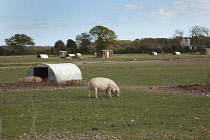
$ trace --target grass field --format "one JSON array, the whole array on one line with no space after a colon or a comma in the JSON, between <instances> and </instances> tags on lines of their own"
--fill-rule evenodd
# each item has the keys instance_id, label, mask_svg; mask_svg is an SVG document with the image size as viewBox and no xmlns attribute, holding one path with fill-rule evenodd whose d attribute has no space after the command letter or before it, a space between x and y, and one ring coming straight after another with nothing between
<instances>
[{"instance_id":1,"label":"grass field","mask_svg":"<svg viewBox=\"0 0 210 140\"><path fill-rule=\"evenodd\" d=\"M104 63L89 65L77 65L81 70L83 75L83 79L87 81L94 77L102 76L107 77L112 79L121 85L146 85L150 86L155 85L153 86L162 85L168 85L191 84L206 84L207 78L209 74L210 69L209 64L210 64L208 59L196 59L192 61L188 60L178 59L177 60L167 61L162 61L159 63L131 63L125 64L127 63L117 64L104 64ZM30 67L28 63L26 68L19 68L16 65L17 68L0 69L0 83L4 83L17 82L20 77L25 77L27 72Z\"/></svg>"},{"instance_id":2,"label":"grass field","mask_svg":"<svg viewBox=\"0 0 210 140\"><path fill-rule=\"evenodd\" d=\"M152 56L147 54L114 54L114 57L110 58L95 58L95 56L89 55L83 55L84 61L135 61L153 60L162 59L180 59L184 57L185 58L205 58L209 56L196 55L184 54L180 56L175 55L171 55L165 54L164 56L160 54L161 55L156 56ZM39 59L34 55L31 55L27 56L10 56L4 57L6 56L0 56L0 64L10 63L14 64L15 63L21 64L19 63L35 63L52 62L69 62L65 60L65 59L50 55L48 59ZM73 60L73 62L75 61L79 61L77 60Z\"/></svg>"},{"instance_id":3,"label":"grass field","mask_svg":"<svg viewBox=\"0 0 210 140\"><path fill-rule=\"evenodd\" d=\"M135 90L127 89L123 90L120 98L115 97L111 98L107 98L103 93L99 93L99 99L95 99L92 93L91 99L87 98L87 89L44 90L0 92L0 139L19 139L23 137L26 139L32 139L31 133L36 135L40 134L47 135L52 134L57 135L61 134L68 135L70 134L75 135L83 134L84 135L96 135L100 134L101 138L108 139L201 139L210 139L210 98L206 97L172 94L160 92L156 92L145 90ZM134 55L133 57L129 56L118 55L110 61L131 61L135 58L139 61L151 60L147 62L119 63L102 63L77 65L81 70L83 75L83 79L87 81L94 77L101 76L111 78L120 86L126 85L147 86L160 86L201 84L205 84L210 70L210 64L209 59L190 59L177 58L170 61L163 61L153 62L151 58L143 59L143 56ZM27 68L9 68L0 69L0 83L11 82L17 82L19 77L24 77L30 66ZM13 62L3 58L0 59L6 62L0 63L2 65L6 63L10 66L14 66ZM90 57L87 61L104 61ZM27 60L27 65L31 62L36 63L38 59ZM23 63L24 59L19 62L14 63Z\"/></svg>"},{"instance_id":4,"label":"grass field","mask_svg":"<svg viewBox=\"0 0 210 140\"><path fill-rule=\"evenodd\" d=\"M74 134L96 134L107 135L124 139L139 138L179 138L187 138L208 139L210 126L209 105L209 98L198 97L178 95L170 95L161 93L157 94L149 92L136 92L127 90L123 92L121 98L109 98L105 97L100 94L99 99L91 98L90 99L86 98L87 91L82 89L78 90L66 90L44 91L13 92L1 93L1 132L2 138L13 138L32 133L41 134L55 134L68 131ZM92 130L93 128L97 128L97 130Z\"/></svg>"}]
</instances>

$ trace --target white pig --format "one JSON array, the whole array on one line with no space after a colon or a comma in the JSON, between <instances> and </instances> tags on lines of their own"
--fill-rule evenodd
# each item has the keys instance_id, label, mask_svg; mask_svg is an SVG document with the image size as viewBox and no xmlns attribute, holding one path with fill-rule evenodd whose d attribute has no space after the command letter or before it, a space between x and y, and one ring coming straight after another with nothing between
<instances>
[{"instance_id":1,"label":"white pig","mask_svg":"<svg viewBox=\"0 0 210 140\"><path fill-rule=\"evenodd\" d=\"M101 77L97 77L92 79L88 82L89 91L88 96L90 98L91 91L93 90L95 93L95 97L98 98L97 93L98 92L106 92L106 96L112 97L111 94L111 93L115 96L120 97L119 93L121 93L121 91L113 80L106 78Z\"/></svg>"},{"instance_id":2,"label":"white pig","mask_svg":"<svg viewBox=\"0 0 210 140\"><path fill-rule=\"evenodd\" d=\"M66 60L72 60L72 58L70 57L66 57Z\"/></svg>"}]
</instances>

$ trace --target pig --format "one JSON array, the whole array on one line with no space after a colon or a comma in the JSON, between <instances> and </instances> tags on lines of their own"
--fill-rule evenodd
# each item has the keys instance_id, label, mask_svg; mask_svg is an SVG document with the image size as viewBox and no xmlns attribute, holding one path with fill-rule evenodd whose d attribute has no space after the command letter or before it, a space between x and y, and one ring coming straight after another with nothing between
<instances>
[{"instance_id":1,"label":"pig","mask_svg":"<svg viewBox=\"0 0 210 140\"><path fill-rule=\"evenodd\" d=\"M120 97L119 93L121 93L121 91L114 81L110 79L101 77L97 77L92 79L88 82L89 93L88 94L89 99L90 97L90 96L92 89L95 93L95 97L98 98L97 93L98 92L106 92L106 96L112 97L111 93L115 96Z\"/></svg>"},{"instance_id":2,"label":"pig","mask_svg":"<svg viewBox=\"0 0 210 140\"><path fill-rule=\"evenodd\" d=\"M76 56L72 58L77 59L83 60L82 56L76 55Z\"/></svg>"},{"instance_id":3,"label":"pig","mask_svg":"<svg viewBox=\"0 0 210 140\"><path fill-rule=\"evenodd\" d=\"M25 83L31 83L42 82L43 79L41 77L33 76L28 76L30 77L19 78L20 82Z\"/></svg>"},{"instance_id":4,"label":"pig","mask_svg":"<svg viewBox=\"0 0 210 140\"><path fill-rule=\"evenodd\" d=\"M72 58L70 57L66 57L66 60L72 60Z\"/></svg>"}]
</instances>

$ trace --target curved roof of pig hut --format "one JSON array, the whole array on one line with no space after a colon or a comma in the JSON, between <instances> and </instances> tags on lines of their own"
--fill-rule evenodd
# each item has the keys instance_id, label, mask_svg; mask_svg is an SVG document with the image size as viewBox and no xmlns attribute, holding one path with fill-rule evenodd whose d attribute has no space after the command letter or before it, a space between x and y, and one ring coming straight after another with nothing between
<instances>
[{"instance_id":1,"label":"curved roof of pig hut","mask_svg":"<svg viewBox=\"0 0 210 140\"><path fill-rule=\"evenodd\" d=\"M39 54L38 53L37 58L48 58L48 55L46 54Z\"/></svg>"},{"instance_id":2,"label":"curved roof of pig hut","mask_svg":"<svg viewBox=\"0 0 210 140\"><path fill-rule=\"evenodd\" d=\"M80 70L75 64L69 63L50 64L44 64L38 64L30 68L26 76L37 76L43 78L44 80L55 81L58 83L61 83L72 80L82 80L82 74Z\"/></svg>"}]
</instances>

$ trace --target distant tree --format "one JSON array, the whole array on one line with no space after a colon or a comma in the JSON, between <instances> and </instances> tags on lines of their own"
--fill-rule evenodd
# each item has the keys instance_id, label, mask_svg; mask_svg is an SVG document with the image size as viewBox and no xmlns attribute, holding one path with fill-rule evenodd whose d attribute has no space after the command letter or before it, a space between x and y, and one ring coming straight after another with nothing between
<instances>
[{"instance_id":1,"label":"distant tree","mask_svg":"<svg viewBox=\"0 0 210 140\"><path fill-rule=\"evenodd\" d=\"M24 53L24 49L29 45L35 45L35 44L32 38L24 34L15 34L15 35L9 38L5 39L6 45L11 46L13 49L13 51L20 50L18 51L22 51L22 53Z\"/></svg>"},{"instance_id":2,"label":"distant tree","mask_svg":"<svg viewBox=\"0 0 210 140\"><path fill-rule=\"evenodd\" d=\"M210 30L206 27L201 27L202 29L201 28L202 32L202 36L203 35L207 37L209 37L210 35Z\"/></svg>"},{"instance_id":3,"label":"distant tree","mask_svg":"<svg viewBox=\"0 0 210 140\"><path fill-rule=\"evenodd\" d=\"M154 38L145 38L141 40L141 47L146 50L143 51L150 51L148 52L154 51L158 51L159 49L159 45L158 41Z\"/></svg>"},{"instance_id":4,"label":"distant tree","mask_svg":"<svg viewBox=\"0 0 210 140\"><path fill-rule=\"evenodd\" d=\"M181 43L181 42L183 39L184 35L184 31L176 29L172 39L171 42L171 47L172 51L181 51L181 46L182 48Z\"/></svg>"},{"instance_id":5,"label":"distant tree","mask_svg":"<svg viewBox=\"0 0 210 140\"><path fill-rule=\"evenodd\" d=\"M189 30L191 38L191 43L194 49L195 52L197 48L197 50L198 52L200 48L201 49L206 40L205 39L205 35L206 37L209 36L209 29L206 27L198 26L194 26L189 29Z\"/></svg>"},{"instance_id":6,"label":"distant tree","mask_svg":"<svg viewBox=\"0 0 210 140\"><path fill-rule=\"evenodd\" d=\"M64 42L62 40L58 40L55 44L54 47L56 51L61 51L66 50L66 48Z\"/></svg>"},{"instance_id":7,"label":"distant tree","mask_svg":"<svg viewBox=\"0 0 210 140\"><path fill-rule=\"evenodd\" d=\"M88 48L87 46L91 45L91 42L92 38L90 34L86 33L82 33L81 35L77 35L76 38L76 42L79 44L80 48L82 51L87 53L89 49Z\"/></svg>"},{"instance_id":8,"label":"distant tree","mask_svg":"<svg viewBox=\"0 0 210 140\"><path fill-rule=\"evenodd\" d=\"M68 48L72 48L76 49L77 47L77 45L75 41L71 39L69 39L68 38L66 47Z\"/></svg>"},{"instance_id":9,"label":"distant tree","mask_svg":"<svg viewBox=\"0 0 210 140\"><path fill-rule=\"evenodd\" d=\"M176 37L171 39L170 43L171 47L171 51L181 51L182 47L181 42L182 40L183 39L178 36L176 36Z\"/></svg>"},{"instance_id":10,"label":"distant tree","mask_svg":"<svg viewBox=\"0 0 210 140\"><path fill-rule=\"evenodd\" d=\"M4 55L3 52L4 54L4 49L0 46L0 55Z\"/></svg>"},{"instance_id":11,"label":"distant tree","mask_svg":"<svg viewBox=\"0 0 210 140\"><path fill-rule=\"evenodd\" d=\"M67 41L67 45L66 46L67 50L71 52L71 53L75 53L77 49L77 45L75 41L71 39L68 39Z\"/></svg>"},{"instance_id":12,"label":"distant tree","mask_svg":"<svg viewBox=\"0 0 210 140\"><path fill-rule=\"evenodd\" d=\"M210 37L205 37L206 41L205 43L205 47L206 47L210 48Z\"/></svg>"},{"instance_id":13,"label":"distant tree","mask_svg":"<svg viewBox=\"0 0 210 140\"><path fill-rule=\"evenodd\" d=\"M176 29L175 31L174 38L177 37L183 38L184 35L184 31Z\"/></svg>"},{"instance_id":14,"label":"distant tree","mask_svg":"<svg viewBox=\"0 0 210 140\"><path fill-rule=\"evenodd\" d=\"M202 35L202 27L200 26L194 26L189 29L190 33L190 36L193 37L197 37L201 35Z\"/></svg>"},{"instance_id":15,"label":"distant tree","mask_svg":"<svg viewBox=\"0 0 210 140\"><path fill-rule=\"evenodd\" d=\"M56 52L55 47L51 47L50 52L52 53L50 54L55 54Z\"/></svg>"},{"instance_id":16,"label":"distant tree","mask_svg":"<svg viewBox=\"0 0 210 140\"><path fill-rule=\"evenodd\" d=\"M97 26L93 27L89 32L91 36L92 35L94 38L97 45L96 48L96 50L102 50L107 48L107 46L115 40L116 40L117 36L116 36L115 32L105 27L101 26Z\"/></svg>"},{"instance_id":17,"label":"distant tree","mask_svg":"<svg viewBox=\"0 0 210 140\"><path fill-rule=\"evenodd\" d=\"M170 40L167 38L156 38L157 43L158 42L157 46L158 45L160 50L166 52L167 52L170 45Z\"/></svg>"}]
</instances>

